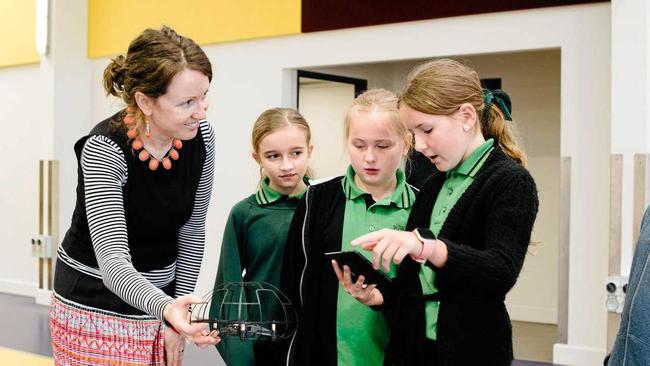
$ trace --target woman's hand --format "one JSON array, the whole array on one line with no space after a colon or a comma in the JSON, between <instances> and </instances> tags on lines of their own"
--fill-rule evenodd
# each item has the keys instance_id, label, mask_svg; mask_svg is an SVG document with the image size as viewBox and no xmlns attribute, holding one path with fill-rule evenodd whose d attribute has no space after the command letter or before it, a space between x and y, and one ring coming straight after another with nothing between
<instances>
[{"instance_id":1,"label":"woman's hand","mask_svg":"<svg viewBox=\"0 0 650 366\"><path fill-rule=\"evenodd\" d=\"M192 336L190 340L195 345L201 348L204 348L213 345L217 344L222 340L219 336L219 332L217 330L213 330L209 332L206 329L199 334Z\"/></svg>"},{"instance_id":2,"label":"woman's hand","mask_svg":"<svg viewBox=\"0 0 650 366\"><path fill-rule=\"evenodd\" d=\"M185 346L185 337L174 331L172 328L166 327L164 331L164 344L166 360L166 366L182 366Z\"/></svg>"},{"instance_id":3,"label":"woman's hand","mask_svg":"<svg viewBox=\"0 0 650 366\"><path fill-rule=\"evenodd\" d=\"M360 246L365 250L373 252L372 257L372 261L374 269L379 269L380 263L380 259L385 272L389 272L391 261L398 265L401 263L406 255L417 256L422 252L423 245L413 232L405 231L399 231L387 229L383 229L378 231L360 236L351 242L353 246Z\"/></svg>"},{"instance_id":4,"label":"woman's hand","mask_svg":"<svg viewBox=\"0 0 650 366\"><path fill-rule=\"evenodd\" d=\"M202 303L203 299L191 294L179 297L165 307L163 314L164 318L168 321L177 333L184 338L193 339L196 335L197 344L204 345L217 344L220 340L218 334L209 333L205 323L195 324L190 324L190 318L189 305L194 304Z\"/></svg>"},{"instance_id":5,"label":"woman's hand","mask_svg":"<svg viewBox=\"0 0 650 366\"><path fill-rule=\"evenodd\" d=\"M358 301L368 306L374 306L383 304L383 296L379 290L377 289L375 284L369 285L364 284L365 277L361 274L355 283L352 282L351 273L348 266L344 265L342 271L341 269L336 261L332 259L332 265L339 282L344 288L346 293L348 293Z\"/></svg>"}]
</instances>

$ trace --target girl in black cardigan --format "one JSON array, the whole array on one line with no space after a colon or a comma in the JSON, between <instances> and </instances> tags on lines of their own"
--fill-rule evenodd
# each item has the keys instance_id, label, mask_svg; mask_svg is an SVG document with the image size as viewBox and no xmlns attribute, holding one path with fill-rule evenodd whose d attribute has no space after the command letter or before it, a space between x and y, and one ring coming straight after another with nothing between
<instances>
[{"instance_id":1,"label":"girl in black cardigan","mask_svg":"<svg viewBox=\"0 0 650 366\"><path fill-rule=\"evenodd\" d=\"M339 280L350 294L364 304L381 307L386 313L391 324L391 339L386 351L386 364L401 365L510 365L513 359L511 326L504 302L506 294L514 285L522 267L538 208L537 190L533 179L525 168L526 157L516 144L510 127L510 100L503 91L482 90L477 72L456 61L441 58L424 64L412 70L400 99L400 115L415 137L415 147L436 165L437 170L421 190L411 213L406 231L383 230L356 238L352 243L373 252L373 263L376 268L385 267L392 261L400 265L397 276L389 290L380 291L375 288L363 286L363 281L351 282L348 269L334 268Z\"/></svg>"}]
</instances>

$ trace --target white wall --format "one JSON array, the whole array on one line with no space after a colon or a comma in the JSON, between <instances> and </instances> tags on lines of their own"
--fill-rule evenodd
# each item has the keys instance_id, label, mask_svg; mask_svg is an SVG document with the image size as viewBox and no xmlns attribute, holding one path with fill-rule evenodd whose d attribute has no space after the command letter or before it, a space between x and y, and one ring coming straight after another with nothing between
<instances>
[{"instance_id":1,"label":"white wall","mask_svg":"<svg viewBox=\"0 0 650 366\"><path fill-rule=\"evenodd\" d=\"M86 26L87 0L56 0L51 2L50 15L50 53L42 57L39 65L0 69L0 106L3 111L3 121L11 133L0 146L0 150L7 166L0 175L3 189L0 193L3 202L0 214L0 231L3 235L0 248L5 255L0 260L0 291L33 296L37 295L38 277L37 260L31 257L31 249L28 240L38 232L38 159L54 159L60 161L60 205L56 211L53 232L59 236L54 239L59 242L68 226L75 201L76 173L76 162L72 148L74 141L88 130L91 104L90 81L90 62L86 57Z\"/></svg>"},{"instance_id":2,"label":"white wall","mask_svg":"<svg viewBox=\"0 0 650 366\"><path fill-rule=\"evenodd\" d=\"M647 74L650 69L650 48L647 43L650 38L650 5L644 0L623 1L612 0L612 90L611 97L612 139L611 150L613 154L623 154L623 168L621 226L621 274L628 274L632 260L633 239L636 233L633 226L633 208L634 154L646 154L650 152L650 114L647 109L650 104L650 79ZM647 193L646 205L650 197Z\"/></svg>"},{"instance_id":3,"label":"white wall","mask_svg":"<svg viewBox=\"0 0 650 366\"><path fill-rule=\"evenodd\" d=\"M76 200L67 198L76 194L77 172L77 163L73 148L74 143L83 135L87 133L93 124L90 116L92 105L91 83L97 85L91 78L91 62L87 57L87 0L55 0L51 9L51 35L52 51L47 60L48 73L53 75L53 85L48 86L52 91L53 111L49 117L54 125L52 158L60 161L60 193L58 223L58 240L61 241L70 224L70 220Z\"/></svg>"},{"instance_id":4,"label":"white wall","mask_svg":"<svg viewBox=\"0 0 650 366\"><path fill-rule=\"evenodd\" d=\"M6 132L0 147L4 168L0 170L0 236L0 250L3 254L0 258L0 291L33 296L37 285L37 260L31 257L31 249L30 238L38 232L37 218L38 214L38 160L48 158L52 147L51 126L39 105L39 101L50 96L42 88L38 64L20 67L0 68L0 108L2 112L2 123Z\"/></svg>"}]
</instances>

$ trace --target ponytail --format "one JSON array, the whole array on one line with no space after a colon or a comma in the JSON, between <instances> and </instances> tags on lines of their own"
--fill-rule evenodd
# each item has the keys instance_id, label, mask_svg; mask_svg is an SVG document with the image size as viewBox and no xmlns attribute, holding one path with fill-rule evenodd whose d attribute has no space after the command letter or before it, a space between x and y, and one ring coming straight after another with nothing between
<instances>
[{"instance_id":1,"label":"ponytail","mask_svg":"<svg viewBox=\"0 0 650 366\"><path fill-rule=\"evenodd\" d=\"M483 89L484 108L481 114L481 132L485 138L493 138L503 151L507 155L520 165L525 167L527 164L527 158L523 151L518 147L516 140L513 126L508 121L512 121L511 113L512 109L511 100L507 93L499 89L495 90Z\"/></svg>"}]
</instances>

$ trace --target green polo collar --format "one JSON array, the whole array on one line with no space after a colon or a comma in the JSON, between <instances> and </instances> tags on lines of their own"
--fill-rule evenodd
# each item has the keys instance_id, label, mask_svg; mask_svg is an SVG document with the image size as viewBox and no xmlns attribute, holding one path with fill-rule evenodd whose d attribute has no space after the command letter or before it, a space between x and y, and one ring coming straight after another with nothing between
<instances>
[{"instance_id":1,"label":"green polo collar","mask_svg":"<svg viewBox=\"0 0 650 366\"><path fill-rule=\"evenodd\" d=\"M256 202L260 205L267 205L275 202L284 197L287 199L295 198L297 199L301 199L305 193L306 189L293 196L282 195L282 194L274 190L269 186L270 178L266 177L260 182L260 189L256 192L255 196ZM309 184L308 177L304 177L303 180L308 186Z\"/></svg>"},{"instance_id":2,"label":"green polo collar","mask_svg":"<svg viewBox=\"0 0 650 366\"><path fill-rule=\"evenodd\" d=\"M457 167L447 172L447 176L453 173L456 173L472 177L476 174L491 151L493 150L494 140L490 138L472 152L468 158L462 163Z\"/></svg>"},{"instance_id":3,"label":"green polo collar","mask_svg":"<svg viewBox=\"0 0 650 366\"><path fill-rule=\"evenodd\" d=\"M402 169L398 169L396 173L397 182L395 191L388 197L377 202L378 203L389 204L391 203L400 208L409 208L415 199L415 194L409 184L406 182L405 175ZM347 169L346 175L342 178L342 185L346 198L353 200L367 193L359 188L356 184L354 179L355 173L351 165Z\"/></svg>"}]
</instances>

